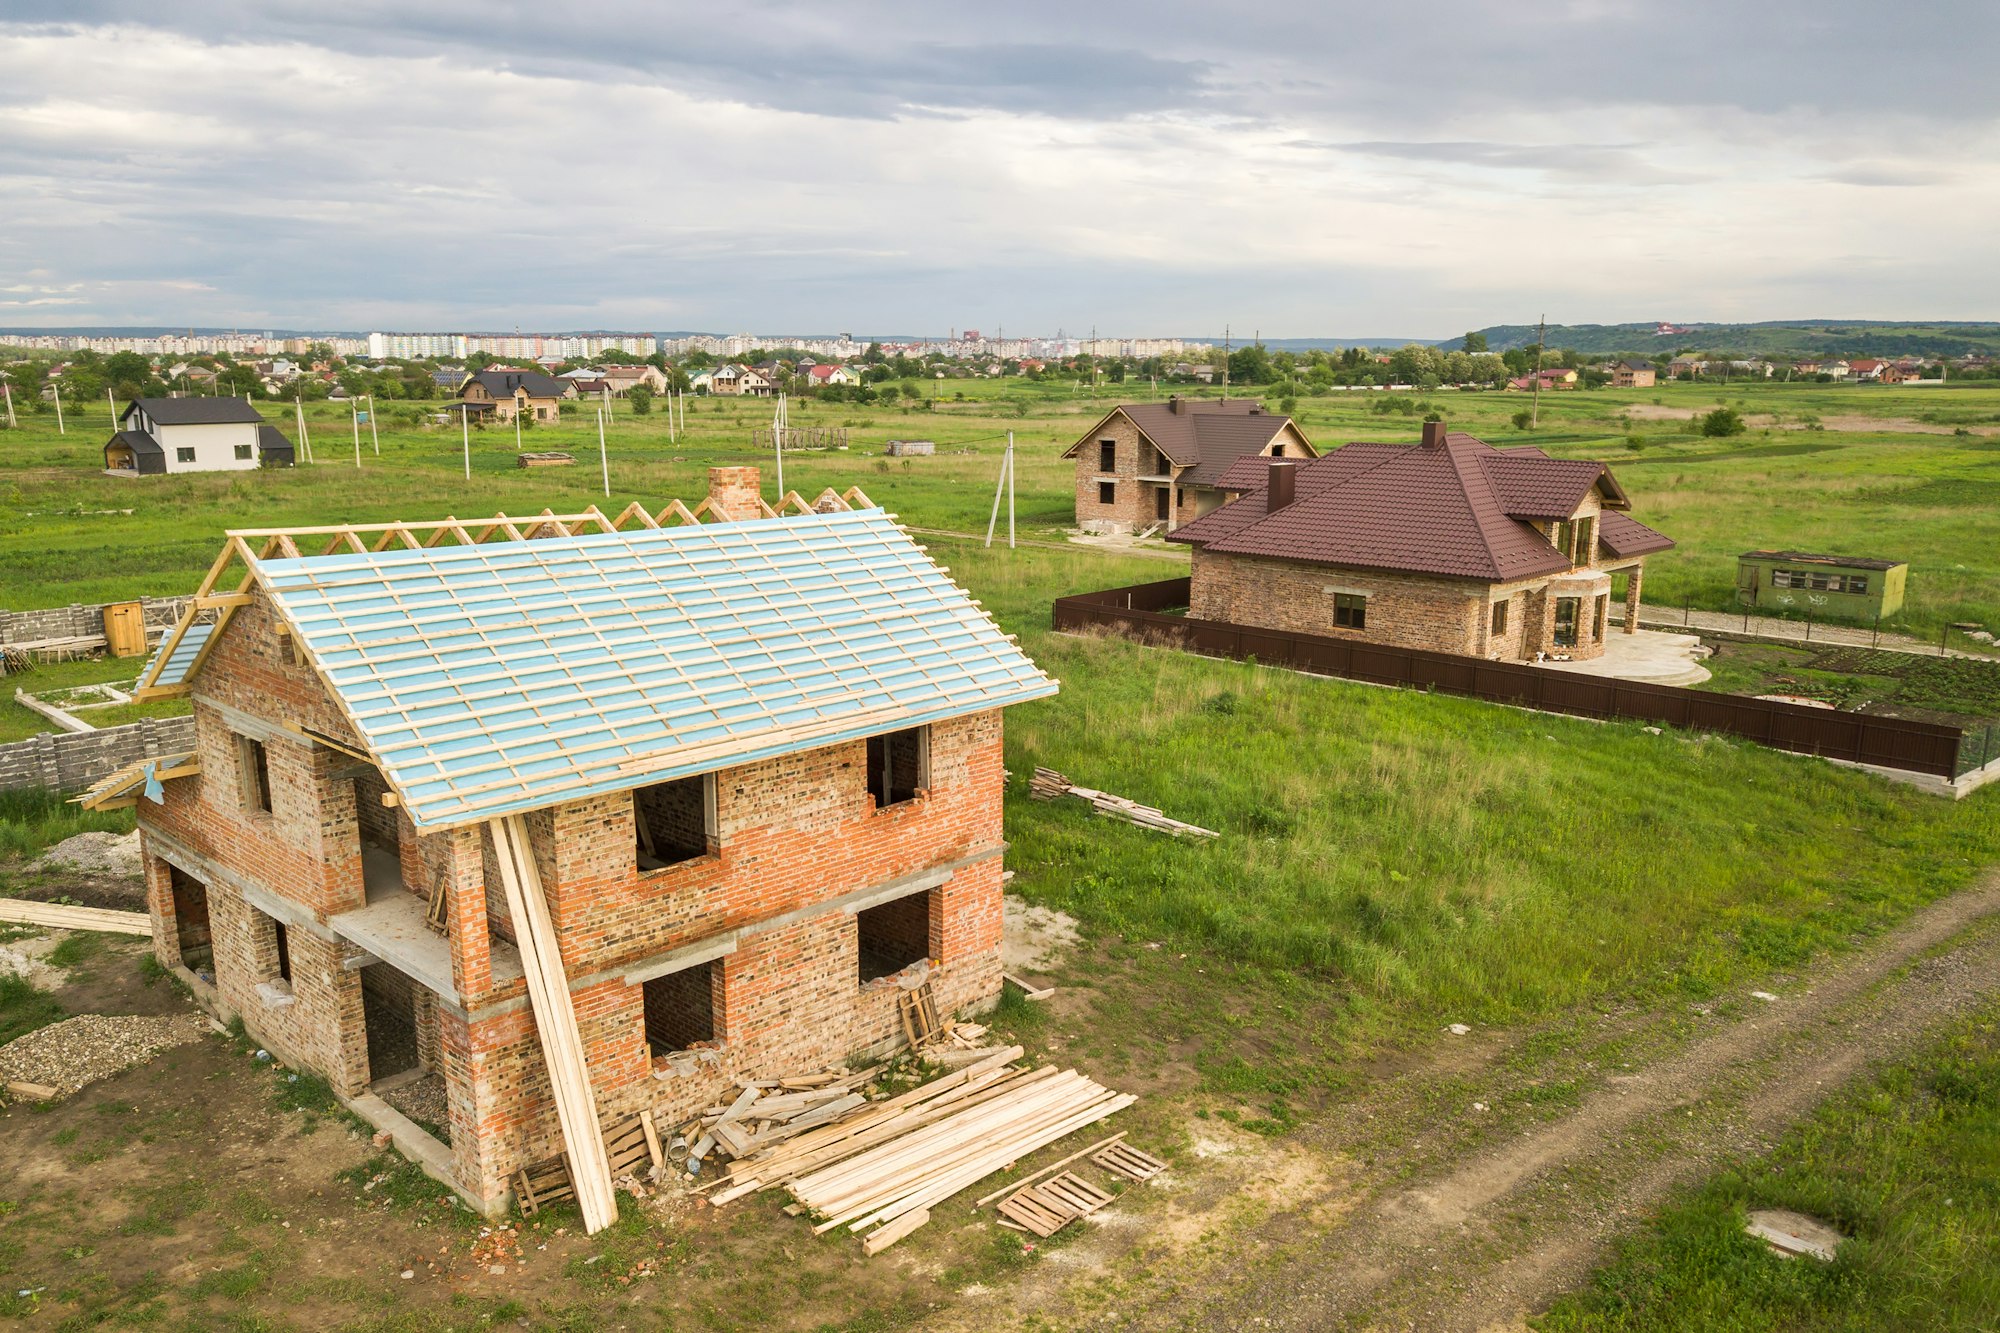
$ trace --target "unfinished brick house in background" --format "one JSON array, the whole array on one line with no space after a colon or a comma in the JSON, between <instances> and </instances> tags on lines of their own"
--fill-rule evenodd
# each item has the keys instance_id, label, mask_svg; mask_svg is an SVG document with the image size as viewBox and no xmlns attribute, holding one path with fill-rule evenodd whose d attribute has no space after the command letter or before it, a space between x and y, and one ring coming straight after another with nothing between
<instances>
[{"instance_id":1,"label":"unfinished brick house in background","mask_svg":"<svg viewBox=\"0 0 2000 1333\"><path fill-rule=\"evenodd\" d=\"M1537 448L1502 449L1428 421L1419 444L1353 443L1305 464L1250 456L1232 467L1218 485L1240 498L1171 534L1193 548L1189 612L1193 617L1499 660L1532 660L1540 653L1581 660L1601 656L1611 623L1610 603L1623 601L1622 629L1636 630L1645 555L1672 548L1672 540L1628 516L1629 499L1602 462L1554 459Z\"/></svg>"},{"instance_id":2,"label":"unfinished brick house in background","mask_svg":"<svg viewBox=\"0 0 2000 1333\"><path fill-rule=\"evenodd\" d=\"M198 750L99 791L136 798L157 953L216 1013L235 1016L280 1059L325 1076L339 1093L483 1211L507 1206L511 1173L567 1149L574 1168L595 1134L646 1109L670 1123L734 1094L733 1081L823 1065L899 1040L898 991L927 976L944 1011L989 1005L1000 993L1003 708L1057 689L890 518L855 491L772 509L759 496L756 468L718 468L699 507L603 514L234 532L190 619L169 636L141 679L141 697L191 696ZM430 1135L376 1095L422 1078L441 1079L446 1116ZM585 1077L581 1104L549 1070L579 1054Z\"/></svg>"},{"instance_id":3,"label":"unfinished brick house in background","mask_svg":"<svg viewBox=\"0 0 2000 1333\"><path fill-rule=\"evenodd\" d=\"M1163 403L1124 404L1112 409L1061 455L1076 460L1076 522L1087 532L1134 533L1157 527L1169 531L1219 507L1227 498L1217 484L1230 466L1248 456L1314 459L1319 453L1289 417L1268 413L1254 400L1194 400L1175 395Z\"/></svg>"}]
</instances>

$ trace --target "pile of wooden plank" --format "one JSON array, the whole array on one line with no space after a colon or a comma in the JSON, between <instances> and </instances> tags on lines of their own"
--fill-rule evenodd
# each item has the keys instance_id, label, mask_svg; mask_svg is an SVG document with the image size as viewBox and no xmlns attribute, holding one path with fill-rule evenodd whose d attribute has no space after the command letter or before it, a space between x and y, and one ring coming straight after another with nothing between
<instances>
[{"instance_id":1,"label":"pile of wooden plank","mask_svg":"<svg viewBox=\"0 0 2000 1333\"><path fill-rule=\"evenodd\" d=\"M1173 819L1157 809L1120 796L1072 784L1060 772L1037 766L1031 780L1030 794L1035 799L1052 800L1065 796L1075 797L1091 804L1099 815L1119 819L1177 837L1219 837L1218 832Z\"/></svg>"},{"instance_id":2,"label":"pile of wooden plank","mask_svg":"<svg viewBox=\"0 0 2000 1333\"><path fill-rule=\"evenodd\" d=\"M704 1163L718 1146L726 1156L738 1161L848 1115L866 1105L867 1098L859 1091L881 1074L880 1065L858 1072L823 1071L771 1080L739 1081L740 1094L726 1107L715 1107L692 1123L679 1136L687 1150L682 1162Z\"/></svg>"},{"instance_id":3,"label":"pile of wooden plank","mask_svg":"<svg viewBox=\"0 0 2000 1333\"><path fill-rule=\"evenodd\" d=\"M0 921L63 929L127 934L150 937L153 932L149 914L24 900L0 898Z\"/></svg>"},{"instance_id":4,"label":"pile of wooden plank","mask_svg":"<svg viewBox=\"0 0 2000 1333\"><path fill-rule=\"evenodd\" d=\"M817 1233L840 1227L864 1233L864 1251L874 1255L924 1224L929 1209L1035 1150L1129 1106L1137 1099L1114 1092L1075 1071L1016 1066L1024 1051L1017 1046L1002 1048L966 1068L881 1102L867 1103L844 1116L738 1157L709 1198L717 1206L763 1188L786 1187L802 1207L818 1215Z\"/></svg>"},{"instance_id":5,"label":"pile of wooden plank","mask_svg":"<svg viewBox=\"0 0 2000 1333\"><path fill-rule=\"evenodd\" d=\"M572 465L575 461L572 453L561 451L544 451L542 452L527 452L517 455L517 467L526 468Z\"/></svg>"}]
</instances>

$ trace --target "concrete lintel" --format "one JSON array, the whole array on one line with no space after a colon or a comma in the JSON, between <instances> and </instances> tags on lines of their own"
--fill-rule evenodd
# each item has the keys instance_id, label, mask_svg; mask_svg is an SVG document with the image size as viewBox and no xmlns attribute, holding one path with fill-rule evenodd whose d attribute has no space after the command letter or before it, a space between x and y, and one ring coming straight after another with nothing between
<instances>
[{"instance_id":1,"label":"concrete lintel","mask_svg":"<svg viewBox=\"0 0 2000 1333\"><path fill-rule=\"evenodd\" d=\"M946 864L798 908L689 943L647 959L633 967L595 973L571 980L572 989L598 984L615 976L631 986L733 953L745 938L837 912L851 915L879 904L944 885L959 870L1004 855L1009 844L1002 842ZM477 1016L489 1016L483 1008Z\"/></svg>"},{"instance_id":2,"label":"concrete lintel","mask_svg":"<svg viewBox=\"0 0 2000 1333\"><path fill-rule=\"evenodd\" d=\"M236 884L236 888L247 903L290 928L297 928L330 943L338 943L341 937L318 921L311 909L262 888L246 884Z\"/></svg>"},{"instance_id":3,"label":"concrete lintel","mask_svg":"<svg viewBox=\"0 0 2000 1333\"><path fill-rule=\"evenodd\" d=\"M158 857L205 884L225 886L268 915L304 930L327 942L339 942L339 935L320 921L312 910L247 880L153 827L146 826L141 839L147 854Z\"/></svg>"},{"instance_id":4,"label":"concrete lintel","mask_svg":"<svg viewBox=\"0 0 2000 1333\"><path fill-rule=\"evenodd\" d=\"M712 961L735 952L738 946L738 932L732 931L670 951L621 975L626 985L635 985ZM573 984L585 986L595 983L600 978L586 977Z\"/></svg>"}]
</instances>

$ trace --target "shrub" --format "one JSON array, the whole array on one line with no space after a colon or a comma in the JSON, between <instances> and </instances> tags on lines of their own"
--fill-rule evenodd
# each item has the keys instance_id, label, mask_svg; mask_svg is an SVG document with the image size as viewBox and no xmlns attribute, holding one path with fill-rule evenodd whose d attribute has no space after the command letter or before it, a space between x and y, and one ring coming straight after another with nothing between
<instances>
[{"instance_id":1,"label":"shrub","mask_svg":"<svg viewBox=\"0 0 2000 1333\"><path fill-rule=\"evenodd\" d=\"M1525 409L1515 413L1511 418L1511 422L1515 429L1525 431L1530 429L1533 419L1531 411Z\"/></svg>"},{"instance_id":2,"label":"shrub","mask_svg":"<svg viewBox=\"0 0 2000 1333\"><path fill-rule=\"evenodd\" d=\"M1700 418L1700 430L1702 435L1708 437L1725 437L1745 433L1746 427L1740 413L1730 407L1719 407Z\"/></svg>"}]
</instances>

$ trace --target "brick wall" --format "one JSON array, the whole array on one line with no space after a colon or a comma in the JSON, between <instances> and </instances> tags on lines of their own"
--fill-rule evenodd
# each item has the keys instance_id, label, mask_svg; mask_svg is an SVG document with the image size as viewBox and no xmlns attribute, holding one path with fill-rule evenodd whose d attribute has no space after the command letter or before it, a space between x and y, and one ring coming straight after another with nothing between
<instances>
[{"instance_id":1,"label":"brick wall","mask_svg":"<svg viewBox=\"0 0 2000 1333\"><path fill-rule=\"evenodd\" d=\"M571 987L600 1111L608 1125L649 1106L668 1121L683 1119L724 1093L730 1080L823 1065L899 1036L895 980L861 983L857 917L827 901L964 861L942 886L918 892L902 912L913 952L929 955L942 1008L988 1006L1000 993L1002 741L999 714L983 713L930 728L928 788L915 799L879 810L865 788L864 740L722 770L716 774L716 850L658 871L639 870L633 800L628 792L532 812L526 820ZM207 884L219 1000L281 1057L325 1074L344 1093L360 1092L370 1077L360 975L339 965L352 948L330 935L326 917L362 905L361 828L396 834L407 884L421 896L444 884L456 1010L414 987L419 1055L447 1076L454 1169L462 1188L489 1204L504 1198L510 1173L559 1150L559 1126L523 982L493 980L491 942L509 935L488 835L482 827L417 834L404 814L358 796L351 757L276 728L303 724L340 739L351 733L313 674L284 653L261 600L238 610L199 677L194 720L202 775L170 784L164 804L141 806L142 839L162 961L172 962L175 914L167 854ZM653 1058L646 1039L644 988L622 977L668 951L742 931L709 978L717 1048L687 1067ZM292 994L275 1002L257 987L272 974L268 921L247 901L243 885L292 903L307 925L291 928ZM243 796L238 735L259 734L267 752L273 810L250 810Z\"/></svg>"},{"instance_id":2,"label":"brick wall","mask_svg":"<svg viewBox=\"0 0 2000 1333\"><path fill-rule=\"evenodd\" d=\"M79 791L123 767L140 760L194 749L195 726L191 717L150 718L120 726L75 733L47 733L0 746L0 790L42 786L65 792Z\"/></svg>"},{"instance_id":3,"label":"brick wall","mask_svg":"<svg viewBox=\"0 0 2000 1333\"><path fill-rule=\"evenodd\" d=\"M1191 616L1457 654L1476 654L1487 610L1487 585L1473 580L1434 578L1232 555L1196 549L1191 565ZM1335 593L1359 593L1368 597L1365 628L1356 630L1335 625Z\"/></svg>"}]
</instances>

